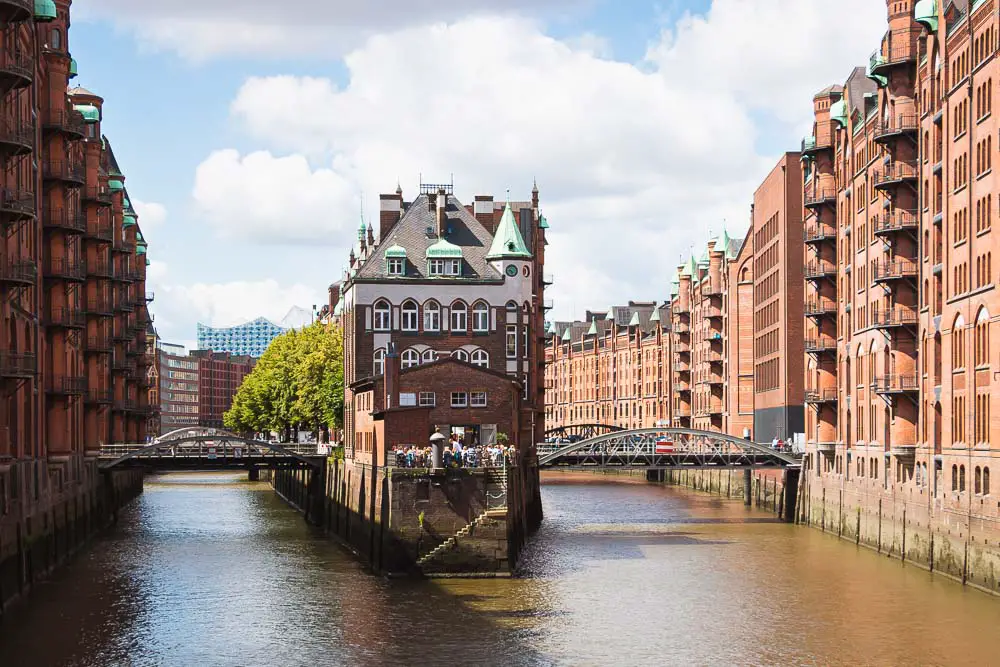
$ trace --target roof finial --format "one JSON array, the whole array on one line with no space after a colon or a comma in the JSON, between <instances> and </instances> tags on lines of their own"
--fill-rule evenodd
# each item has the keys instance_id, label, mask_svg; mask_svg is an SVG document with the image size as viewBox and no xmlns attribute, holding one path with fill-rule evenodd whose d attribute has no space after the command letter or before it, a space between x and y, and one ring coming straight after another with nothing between
<instances>
[{"instance_id":1,"label":"roof finial","mask_svg":"<svg viewBox=\"0 0 1000 667\"><path fill-rule=\"evenodd\" d=\"M532 192L534 193L538 193L537 178L533 178L533 187Z\"/></svg>"},{"instance_id":2,"label":"roof finial","mask_svg":"<svg viewBox=\"0 0 1000 667\"><path fill-rule=\"evenodd\" d=\"M397 178L397 185L396 194L400 196L402 195L402 190L400 181L398 177Z\"/></svg>"},{"instance_id":3,"label":"roof finial","mask_svg":"<svg viewBox=\"0 0 1000 667\"><path fill-rule=\"evenodd\" d=\"M506 203L509 208L510 205L510 188L507 188L506 193Z\"/></svg>"}]
</instances>

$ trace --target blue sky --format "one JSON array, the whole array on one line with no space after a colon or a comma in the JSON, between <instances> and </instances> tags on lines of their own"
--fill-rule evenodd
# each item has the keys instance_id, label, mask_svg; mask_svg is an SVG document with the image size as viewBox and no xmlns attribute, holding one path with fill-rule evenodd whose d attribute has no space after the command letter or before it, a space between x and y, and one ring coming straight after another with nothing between
<instances>
[{"instance_id":1,"label":"blue sky","mask_svg":"<svg viewBox=\"0 0 1000 667\"><path fill-rule=\"evenodd\" d=\"M421 173L428 182L454 174L459 197L488 193L525 198L536 177L552 228L548 267L555 275L556 318L565 319L627 299L666 299L669 276L681 255L724 224L736 235L745 231L751 193L782 151L794 149L810 125L812 92L843 79L874 48L885 25L885 6L871 0L843 0L834 27L824 0L618 0L374 0L361 6L342 0L298 0L293 18L277 2L218 0L206 9L199 0L77 0L69 44L81 70L77 83L105 97L104 130L113 144L148 239L157 327L165 340L190 343L196 320L221 326L263 315L278 320L290 307L324 303L327 285L340 277L362 205L375 212L378 192L393 191L398 177L407 196L415 190Z\"/></svg>"}]
</instances>

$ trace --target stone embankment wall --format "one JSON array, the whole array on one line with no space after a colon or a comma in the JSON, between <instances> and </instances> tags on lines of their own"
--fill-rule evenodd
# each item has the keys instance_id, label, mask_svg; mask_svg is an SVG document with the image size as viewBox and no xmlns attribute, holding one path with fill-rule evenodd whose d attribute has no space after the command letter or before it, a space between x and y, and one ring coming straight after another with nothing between
<instances>
[{"instance_id":1,"label":"stone embankment wall","mask_svg":"<svg viewBox=\"0 0 1000 667\"><path fill-rule=\"evenodd\" d=\"M989 507L996 501L994 497L982 496L970 499L944 492L934 496L929 485L899 484L871 478L843 479L817 477L814 470L806 470L803 475L799 521L880 553L943 575L984 591L1000 595L1000 526L995 515L998 507Z\"/></svg>"},{"instance_id":2,"label":"stone embankment wall","mask_svg":"<svg viewBox=\"0 0 1000 667\"><path fill-rule=\"evenodd\" d=\"M32 587L65 563L99 530L106 527L116 519L118 510L140 494L143 488L143 472L133 470L99 472L96 459L78 459L50 467L44 462L25 461L14 463L0 474L0 570L0 615L13 603L26 595Z\"/></svg>"},{"instance_id":3,"label":"stone embankment wall","mask_svg":"<svg viewBox=\"0 0 1000 667\"><path fill-rule=\"evenodd\" d=\"M458 576L508 576L514 571L522 546L541 521L541 504L536 466L507 468L506 485L499 469L452 469L436 474L426 469L384 468L349 461L328 461L319 500L309 492L311 473L307 471L282 470L269 474L272 485L281 496L335 536L376 572L392 575ZM434 555L422 563L420 559L433 551Z\"/></svg>"}]
</instances>

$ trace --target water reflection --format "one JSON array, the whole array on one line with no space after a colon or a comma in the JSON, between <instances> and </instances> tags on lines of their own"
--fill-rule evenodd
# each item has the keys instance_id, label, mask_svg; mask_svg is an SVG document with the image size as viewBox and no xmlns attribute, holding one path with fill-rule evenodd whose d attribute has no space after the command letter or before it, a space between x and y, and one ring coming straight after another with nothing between
<instances>
[{"instance_id":1,"label":"water reflection","mask_svg":"<svg viewBox=\"0 0 1000 667\"><path fill-rule=\"evenodd\" d=\"M784 524L733 502L647 484L559 478L542 487L547 519L524 559L525 577L513 580L386 581L366 574L343 550L312 530L265 486L227 475L174 475L151 480L144 495L123 514L118 527L40 589L0 629L0 665L78 665L468 665L627 664L989 664L997 656L1000 601L813 531Z\"/></svg>"}]
</instances>

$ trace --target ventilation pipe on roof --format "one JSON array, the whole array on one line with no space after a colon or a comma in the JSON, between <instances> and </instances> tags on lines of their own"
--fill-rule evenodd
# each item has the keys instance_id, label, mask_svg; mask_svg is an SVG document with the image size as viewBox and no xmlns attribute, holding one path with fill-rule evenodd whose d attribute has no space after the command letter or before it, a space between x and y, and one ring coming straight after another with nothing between
<instances>
[{"instance_id":1,"label":"ventilation pipe on roof","mask_svg":"<svg viewBox=\"0 0 1000 667\"><path fill-rule=\"evenodd\" d=\"M437 231L439 238L445 237L447 232L447 218L446 213L448 197L444 189L439 189L436 199L436 217Z\"/></svg>"}]
</instances>

